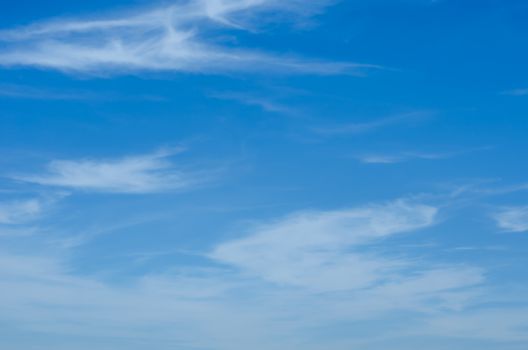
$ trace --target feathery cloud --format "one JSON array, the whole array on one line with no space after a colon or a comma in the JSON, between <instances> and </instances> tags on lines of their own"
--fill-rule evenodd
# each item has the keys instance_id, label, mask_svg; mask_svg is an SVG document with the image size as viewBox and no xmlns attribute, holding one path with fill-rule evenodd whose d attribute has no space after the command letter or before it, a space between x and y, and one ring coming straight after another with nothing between
<instances>
[{"instance_id":1,"label":"feathery cloud","mask_svg":"<svg viewBox=\"0 0 528 350\"><path fill-rule=\"evenodd\" d=\"M301 59L234 47L223 42L219 35L226 31L248 30L262 18L273 18L272 14L305 15L314 14L332 1L305 2L294 0L281 1L269 0L189 0L132 14L120 14L103 18L62 20L39 23L20 28L1 31L0 67L29 66L75 73L106 75L133 73L148 71L166 71L200 73L249 72L271 72L329 74L363 74L365 70L380 68L374 65Z\"/></svg>"},{"instance_id":2,"label":"feathery cloud","mask_svg":"<svg viewBox=\"0 0 528 350\"><path fill-rule=\"evenodd\" d=\"M500 211L494 215L494 219L496 220L498 227L508 232L528 232L528 206L522 206L520 207L513 207L505 209Z\"/></svg>"},{"instance_id":3,"label":"feathery cloud","mask_svg":"<svg viewBox=\"0 0 528 350\"><path fill-rule=\"evenodd\" d=\"M108 280L104 282L93 276L77 276L69 269L66 260L56 256L15 255L0 251L0 288L5 291L0 306L4 311L0 316L0 321L15 325L25 332L68 334L73 341L87 337L94 338L109 337L120 340L113 343L113 349L127 349L143 343L154 344L159 350L177 347L228 349L284 349L301 348L319 350L334 341L351 341L350 337L323 338L314 343L306 331L364 320L384 320L387 314L396 315L403 311L427 319L427 328L417 335L440 332L445 336L461 334L455 329L445 329L443 320L473 304L476 297L474 289L484 281L483 272L477 268L452 264L437 265L426 260L391 256L374 243L396 235L427 228L434 224L437 212L435 207L403 200L336 211L306 211L292 214L275 222L258 225L246 237L220 243L208 256L228 267L168 266L166 272L141 274L135 281L120 285ZM487 339L488 335L478 330L461 336ZM523 319L504 327L504 333L523 324ZM390 329L380 323L379 334L390 336ZM411 332L417 329L403 325L402 330ZM93 347L94 342L88 342L82 349Z\"/></svg>"},{"instance_id":4,"label":"feathery cloud","mask_svg":"<svg viewBox=\"0 0 528 350\"><path fill-rule=\"evenodd\" d=\"M413 159L421 159L430 160L445 159L450 158L452 154L431 153L408 152L404 153L391 155L387 154L369 154L361 155L356 157L360 162L370 164L392 164L404 162Z\"/></svg>"},{"instance_id":5,"label":"feathery cloud","mask_svg":"<svg viewBox=\"0 0 528 350\"><path fill-rule=\"evenodd\" d=\"M393 164L405 162L413 160L438 160L447 159L479 151L489 150L491 147L481 147L479 148L469 149L456 151L432 153L433 152L422 152L418 151L414 152L386 153L387 154L379 153L361 154L353 157L362 163L373 164Z\"/></svg>"},{"instance_id":6,"label":"feathery cloud","mask_svg":"<svg viewBox=\"0 0 528 350\"><path fill-rule=\"evenodd\" d=\"M225 100L229 100L238 102L245 105L258 107L264 111L272 113L276 113L280 114L289 115L295 114L295 110L285 104L280 103L268 97L266 97L244 93L230 92L224 92L220 93L211 93L209 96L216 99Z\"/></svg>"},{"instance_id":7,"label":"feathery cloud","mask_svg":"<svg viewBox=\"0 0 528 350\"><path fill-rule=\"evenodd\" d=\"M272 282L287 285L301 286L316 289L331 290L352 289L369 286L390 272L401 267L405 262L383 258L379 256L350 251L378 239L399 233L406 232L433 225L437 209L429 206L409 204L403 200L383 206L376 206L329 212L308 212L294 214L278 222L257 227L253 233L247 237L220 245L211 255L213 259L239 268L248 273L253 274Z\"/></svg>"},{"instance_id":8,"label":"feathery cloud","mask_svg":"<svg viewBox=\"0 0 528 350\"><path fill-rule=\"evenodd\" d=\"M28 200L23 200L7 202L0 202L0 224L16 224L26 222L34 218L40 214L42 210L42 204L40 200L34 199L30 199Z\"/></svg>"},{"instance_id":9,"label":"feathery cloud","mask_svg":"<svg viewBox=\"0 0 528 350\"><path fill-rule=\"evenodd\" d=\"M205 180L204 174L197 172L186 172L177 168L168 158L178 152L173 150L164 150L151 154L126 157L121 159L107 160L94 160L90 159L76 160L56 160L49 163L46 173L37 175L18 175L12 177L18 180L48 186L55 186L90 191L122 193L149 193L174 190L182 190L193 186Z\"/></svg>"}]
</instances>

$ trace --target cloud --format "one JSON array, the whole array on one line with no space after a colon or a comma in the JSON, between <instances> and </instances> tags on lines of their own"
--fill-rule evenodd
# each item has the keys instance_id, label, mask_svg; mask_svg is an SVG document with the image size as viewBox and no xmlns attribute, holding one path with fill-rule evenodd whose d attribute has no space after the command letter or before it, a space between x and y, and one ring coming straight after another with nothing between
<instances>
[{"instance_id":1,"label":"cloud","mask_svg":"<svg viewBox=\"0 0 528 350\"><path fill-rule=\"evenodd\" d=\"M374 65L301 59L296 57L276 55L242 48L236 48L230 43L226 43L222 34L248 30L263 18L271 18L275 15L296 16L316 13L331 2L327 1L306 2L294 0L281 1L267 0L187 0L141 12L122 14L101 18L70 20L64 19L40 23L0 32L2 47L0 51L0 66L10 67L25 66L57 70L72 73L104 75L124 74L151 71L165 71L199 73L264 72L331 74L363 74L366 70L381 68Z\"/></svg>"},{"instance_id":2,"label":"cloud","mask_svg":"<svg viewBox=\"0 0 528 350\"><path fill-rule=\"evenodd\" d=\"M449 152L439 153L413 152L406 152L387 154L363 154L355 156L353 157L363 163L370 164L395 164L410 161L415 159L424 160L438 160L447 159L473 152L491 149L488 147L482 147L473 149Z\"/></svg>"},{"instance_id":3,"label":"cloud","mask_svg":"<svg viewBox=\"0 0 528 350\"><path fill-rule=\"evenodd\" d=\"M7 202L0 202L0 224L17 224L26 222L31 220L35 218L42 212L43 208L42 202L37 199L30 199L28 200L23 200Z\"/></svg>"},{"instance_id":4,"label":"cloud","mask_svg":"<svg viewBox=\"0 0 528 350\"><path fill-rule=\"evenodd\" d=\"M514 89L512 90L503 91L501 94L503 95L516 96L528 96L528 89Z\"/></svg>"},{"instance_id":5,"label":"cloud","mask_svg":"<svg viewBox=\"0 0 528 350\"><path fill-rule=\"evenodd\" d=\"M528 206L522 206L520 207L513 207L501 210L493 216L498 226L502 229L508 232L528 232Z\"/></svg>"},{"instance_id":6,"label":"cloud","mask_svg":"<svg viewBox=\"0 0 528 350\"><path fill-rule=\"evenodd\" d=\"M452 155L437 153L439 154L429 153L431 154L423 153L414 153L410 152L408 153L404 153L392 155L374 154L367 154L354 157L360 161L360 162L370 164L392 164L404 162L408 161L412 159L423 159L427 160L446 159Z\"/></svg>"},{"instance_id":7,"label":"cloud","mask_svg":"<svg viewBox=\"0 0 528 350\"><path fill-rule=\"evenodd\" d=\"M363 245L395 234L414 230L432 225L436 214L436 208L422 205L414 205L401 201L380 207L376 206L337 211L297 213L277 222L257 227L248 237L221 245L210 255L213 259L239 268L246 272L279 284L299 286L316 289L333 290L363 288L379 282L380 276L384 276L406 264L398 259L392 260L377 256L354 251Z\"/></svg>"},{"instance_id":8,"label":"cloud","mask_svg":"<svg viewBox=\"0 0 528 350\"><path fill-rule=\"evenodd\" d=\"M12 178L22 181L48 186L54 186L89 191L123 193L150 193L186 189L206 180L206 175L199 172L188 172L176 169L176 166L168 159L178 151L172 150L164 150L151 154L126 157L121 159L107 160L94 160L90 159L76 160L55 160L48 164L46 173L37 175L17 175Z\"/></svg>"},{"instance_id":9,"label":"cloud","mask_svg":"<svg viewBox=\"0 0 528 350\"><path fill-rule=\"evenodd\" d=\"M155 267L156 273L143 268L123 284L111 274L122 275L119 269L98 274L83 275L76 270L73 250L61 255L45 255L44 251L12 254L0 249L0 289L4 291L0 303L0 321L36 344L52 345L56 336L63 348L92 349L101 338L103 349L142 349L147 344L158 349L186 348L230 350L237 349L275 350L298 349L319 350L328 348L328 344L363 342L372 346L370 334L355 333L353 325L375 320L377 336L390 339L393 329L385 323L392 318L399 320L405 312L406 323L398 322L399 333L414 339L435 335L490 339L487 328L468 327L469 310L482 299L477 290L485 280L483 271L479 268L451 263L440 264L421 258L390 254L390 244L378 244L392 237L425 229L435 224L438 208L403 199L391 202L330 211L300 211L276 220L255 225L242 237L218 243L207 255L213 261L210 265L179 262ZM494 338L508 343L507 333L526 323L525 318L517 317L515 322L508 322ZM125 268L128 272L133 266L127 263ZM508 308L503 308L502 314L507 315Z\"/></svg>"},{"instance_id":10,"label":"cloud","mask_svg":"<svg viewBox=\"0 0 528 350\"><path fill-rule=\"evenodd\" d=\"M357 123L352 123L328 126L321 126L312 128L312 131L323 136L332 136L353 135L366 133L396 125L405 124L413 124L417 122L420 122L431 117L431 112L416 111L408 113L400 114L376 120Z\"/></svg>"},{"instance_id":11,"label":"cloud","mask_svg":"<svg viewBox=\"0 0 528 350\"><path fill-rule=\"evenodd\" d=\"M295 114L295 110L292 108L281 103L275 101L267 97L260 96L243 93L231 92L223 92L221 93L214 93L210 94L210 97L223 100L230 100L238 102L245 105L258 107L264 111L272 113L275 113L287 115L291 115Z\"/></svg>"}]
</instances>

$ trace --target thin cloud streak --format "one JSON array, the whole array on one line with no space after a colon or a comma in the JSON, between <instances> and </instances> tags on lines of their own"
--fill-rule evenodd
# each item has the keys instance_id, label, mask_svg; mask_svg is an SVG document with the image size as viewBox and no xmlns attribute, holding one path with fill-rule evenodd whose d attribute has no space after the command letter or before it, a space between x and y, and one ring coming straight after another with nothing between
<instances>
[{"instance_id":1,"label":"thin cloud streak","mask_svg":"<svg viewBox=\"0 0 528 350\"><path fill-rule=\"evenodd\" d=\"M289 115L295 114L295 110L292 108L265 97L247 94L234 92L225 92L221 93L213 93L209 94L210 97L223 100L229 100L238 102L245 105L258 107L267 112L280 114Z\"/></svg>"},{"instance_id":2,"label":"thin cloud streak","mask_svg":"<svg viewBox=\"0 0 528 350\"><path fill-rule=\"evenodd\" d=\"M162 150L155 153L138 156L132 156L120 159L108 160L94 160L90 159L74 160L55 160L48 164L46 173L35 175L17 175L12 177L17 180L47 186L51 186L98 192L125 193L137 194L188 189L206 181L208 176L205 172L195 171L184 171L177 168L169 159L169 158L182 150Z\"/></svg>"},{"instance_id":3,"label":"thin cloud streak","mask_svg":"<svg viewBox=\"0 0 528 350\"><path fill-rule=\"evenodd\" d=\"M451 157L451 154L445 154L437 153L439 154L429 153L431 154L423 153L416 153L408 152L410 153L405 153L394 155L372 154L368 154L354 157L363 163L370 164L393 164L400 163L414 159L436 160L441 159L446 159Z\"/></svg>"},{"instance_id":4,"label":"thin cloud streak","mask_svg":"<svg viewBox=\"0 0 528 350\"><path fill-rule=\"evenodd\" d=\"M364 154L354 156L354 158L363 163L370 164L394 164L401 163L417 159L420 160L439 160L448 159L474 152L487 150L491 147L482 147L478 148L458 151L439 153L415 152L405 152L389 154L378 153Z\"/></svg>"},{"instance_id":5,"label":"thin cloud streak","mask_svg":"<svg viewBox=\"0 0 528 350\"><path fill-rule=\"evenodd\" d=\"M503 95L516 96L528 96L528 89L514 89L512 90L503 91L501 94Z\"/></svg>"},{"instance_id":6,"label":"thin cloud streak","mask_svg":"<svg viewBox=\"0 0 528 350\"><path fill-rule=\"evenodd\" d=\"M27 66L83 74L108 75L163 71L198 73L261 72L276 72L292 74L350 74L363 75L368 70L382 68L375 65L340 62L327 62L266 53L223 45L216 35L226 29L246 30L264 13L304 14L316 12L327 5L328 1L319 1L313 4L292 0L280 2L271 0L239 0L235 1L215 0L192 0L139 13L89 20L58 20L0 32L0 39L4 44L0 54L0 66L10 67Z\"/></svg>"},{"instance_id":7,"label":"thin cloud streak","mask_svg":"<svg viewBox=\"0 0 528 350\"><path fill-rule=\"evenodd\" d=\"M356 123L350 123L338 125L333 125L313 127L311 131L322 136L336 136L355 135L362 134L397 125L412 124L426 120L432 117L432 112L427 112L420 111L408 113L400 114L380 119Z\"/></svg>"}]
</instances>

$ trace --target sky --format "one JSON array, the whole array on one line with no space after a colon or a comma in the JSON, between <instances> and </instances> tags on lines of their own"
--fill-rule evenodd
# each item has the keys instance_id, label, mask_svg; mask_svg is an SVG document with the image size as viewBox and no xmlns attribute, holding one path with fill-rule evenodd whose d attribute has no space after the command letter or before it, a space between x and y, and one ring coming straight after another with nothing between
<instances>
[{"instance_id":1,"label":"sky","mask_svg":"<svg viewBox=\"0 0 528 350\"><path fill-rule=\"evenodd\" d=\"M528 345L528 122L528 45L528 2L521 0L117 0L71 1L3 0L0 31L0 348L12 350L388 350L525 350Z\"/></svg>"}]
</instances>

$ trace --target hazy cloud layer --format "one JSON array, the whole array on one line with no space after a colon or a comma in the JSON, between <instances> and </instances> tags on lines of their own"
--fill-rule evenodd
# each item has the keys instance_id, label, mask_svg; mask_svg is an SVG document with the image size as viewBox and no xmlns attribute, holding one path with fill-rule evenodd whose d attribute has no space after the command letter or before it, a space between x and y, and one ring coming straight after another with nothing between
<instances>
[{"instance_id":1,"label":"hazy cloud layer","mask_svg":"<svg viewBox=\"0 0 528 350\"><path fill-rule=\"evenodd\" d=\"M358 321L376 320L398 312L415 313L430 320L423 332L460 335L458 328L450 333L443 325L445 319L479 302L478 286L485 282L483 271L475 267L452 264L441 264L388 254L387 249L380 250L374 243L398 234L406 234L435 225L437 208L400 199L394 202L333 211L306 211L289 215L285 218L258 225L243 237L218 244L207 256L219 266L175 265L157 273L144 273L125 285L105 282L96 278L72 274L66 259L60 255L14 254L0 252L0 288L5 291L0 306L4 310L0 319L30 332L66 334L75 339L109 337L127 339L124 343L117 342L114 348L123 349L134 344L150 343L161 349L177 347L229 349L323 349L325 344L312 341L306 330ZM500 338L517 326L525 324L522 318L490 336ZM491 337L478 331L464 336L472 338ZM389 335L390 331L380 324L379 333ZM417 329L403 327L408 333ZM347 339L337 337L336 343Z\"/></svg>"}]
</instances>

